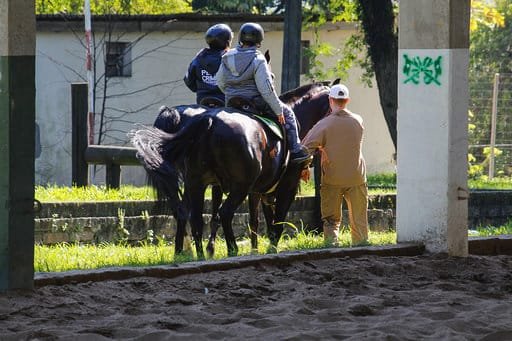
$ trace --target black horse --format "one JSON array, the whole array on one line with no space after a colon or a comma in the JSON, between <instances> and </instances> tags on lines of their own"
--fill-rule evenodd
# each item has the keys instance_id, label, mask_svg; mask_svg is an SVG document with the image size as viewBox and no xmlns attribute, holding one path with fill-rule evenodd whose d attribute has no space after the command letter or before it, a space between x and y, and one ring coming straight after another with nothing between
<instances>
[{"instance_id":1,"label":"black horse","mask_svg":"<svg viewBox=\"0 0 512 341\"><path fill-rule=\"evenodd\" d=\"M251 217L251 244L255 249L257 241L257 208L261 198L267 225L267 233L272 245L276 248L284 227L279 222L284 221L289 208L296 194L302 169L301 165L287 164L287 153L284 147L283 140L273 134L260 121L231 109L206 109L195 106L193 111L198 110L192 115L185 115L186 110L192 111L189 105L162 110L159 116L166 117L165 123L172 122L165 130L176 133L168 134L158 129L142 129L133 133L132 141L138 150L139 157L156 187L176 209L183 223L188 211L198 257L203 257L202 247L204 192L209 184L219 185L227 196L219 211L220 223L223 227L229 255L237 254L237 247L232 228L232 219L235 212L248 194ZM302 127L302 134L328 112L328 88L321 84L315 83L298 88L282 95L281 99L293 108ZM176 253L182 250L185 225L179 222L176 237ZM213 224L208 249L209 253L213 254L215 236L217 228ZM182 196L179 188L180 180L183 181L185 191Z\"/></svg>"}]
</instances>

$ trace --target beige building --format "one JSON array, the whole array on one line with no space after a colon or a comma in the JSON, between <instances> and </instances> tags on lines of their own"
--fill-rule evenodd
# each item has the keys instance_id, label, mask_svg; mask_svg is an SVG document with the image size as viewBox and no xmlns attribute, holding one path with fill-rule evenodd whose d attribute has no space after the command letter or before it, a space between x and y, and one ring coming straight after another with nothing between
<instances>
[{"instance_id":1,"label":"beige building","mask_svg":"<svg viewBox=\"0 0 512 341\"><path fill-rule=\"evenodd\" d=\"M111 18L94 18L93 24L96 65L95 142L99 137L100 113L104 111L103 144L129 145L126 134L138 123L151 125L160 106L194 103L196 97L184 84L182 80L191 60L199 50L205 46L204 33L209 26L222 22L230 25L235 32L245 21L260 22L266 31L262 49L269 49L272 57L272 69L276 76L276 88L280 90L283 37L283 17L230 15L226 16L205 16L194 14L172 16L127 16ZM39 16L37 22L36 88L37 92L36 107L41 153L36 160L36 182L42 184L71 185L71 83L86 81L83 17ZM353 69L345 82L351 91L352 102L350 108L364 117L366 135L363 148L369 173L394 171L392 157L394 150L379 103L377 89L365 87L359 80L361 70ZM320 32L320 40L339 45L355 31L355 24L344 23L324 26ZM123 167L122 183L143 184L146 177L141 167ZM302 31L302 41L313 43L313 32ZM93 181L99 184L105 180L100 169ZM332 65L335 57L323 60L326 66ZM310 81L301 76L302 84ZM110 77L105 78L105 70ZM120 54L122 62L117 61Z\"/></svg>"}]
</instances>

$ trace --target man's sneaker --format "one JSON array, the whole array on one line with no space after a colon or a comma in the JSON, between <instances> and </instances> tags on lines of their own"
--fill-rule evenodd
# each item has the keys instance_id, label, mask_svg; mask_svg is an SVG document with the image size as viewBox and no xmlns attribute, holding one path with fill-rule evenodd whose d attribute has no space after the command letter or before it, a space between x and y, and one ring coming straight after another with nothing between
<instances>
[{"instance_id":1,"label":"man's sneaker","mask_svg":"<svg viewBox=\"0 0 512 341\"><path fill-rule=\"evenodd\" d=\"M293 152L290 155L290 162L295 163L301 163L306 161L312 157L305 149L301 148L299 151Z\"/></svg>"}]
</instances>

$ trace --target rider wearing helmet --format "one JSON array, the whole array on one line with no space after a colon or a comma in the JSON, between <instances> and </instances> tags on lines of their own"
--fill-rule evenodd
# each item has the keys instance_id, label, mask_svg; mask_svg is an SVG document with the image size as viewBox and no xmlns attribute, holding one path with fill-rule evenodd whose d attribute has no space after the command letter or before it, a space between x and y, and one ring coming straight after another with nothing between
<instances>
[{"instance_id":1,"label":"rider wearing helmet","mask_svg":"<svg viewBox=\"0 0 512 341\"><path fill-rule=\"evenodd\" d=\"M230 27L225 24L217 24L210 27L205 34L205 39L209 47L201 50L192 61L184 78L184 82L189 89L196 93L196 100L199 105L204 98L213 98L220 101L221 106L224 104L225 97L223 93L217 85L215 77L221 62L222 55L226 52L230 45L233 37L233 33Z\"/></svg>"},{"instance_id":2,"label":"rider wearing helmet","mask_svg":"<svg viewBox=\"0 0 512 341\"><path fill-rule=\"evenodd\" d=\"M264 112L271 111L276 115L280 123L285 126L288 146L291 152L291 160L295 162L301 162L306 160L310 157L301 145L299 140L295 115L291 108L281 102L274 88L271 72L264 55L258 50L264 37L263 27L256 23L246 23L241 26L239 33L239 43L237 47L226 52L222 57L222 62L216 76L218 86L225 93L227 104L232 97L241 97L250 99L261 109L265 107L271 109Z\"/></svg>"}]
</instances>

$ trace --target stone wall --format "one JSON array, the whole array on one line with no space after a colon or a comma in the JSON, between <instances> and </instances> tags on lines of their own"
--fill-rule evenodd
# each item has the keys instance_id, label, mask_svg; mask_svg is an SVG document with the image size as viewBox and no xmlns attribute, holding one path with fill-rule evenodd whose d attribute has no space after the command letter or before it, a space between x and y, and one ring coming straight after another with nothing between
<instances>
[{"instance_id":1,"label":"stone wall","mask_svg":"<svg viewBox=\"0 0 512 341\"><path fill-rule=\"evenodd\" d=\"M153 201L122 201L124 202L72 203L43 203L40 211L36 214L35 227L35 242L49 244L74 241L89 242L101 242L117 240L137 241L146 239L148 230L152 230L155 236L174 237L176 224L174 218L168 215L165 209ZM469 228L475 228L481 225L501 225L512 219L512 191L479 191L471 193L469 203ZM369 203L369 225L371 230L393 230L395 226L395 209L396 199L395 195L370 196ZM297 197L292 206L287 218L287 233L295 233L292 225L299 229L309 229L314 228L314 197ZM233 226L237 236L247 235L249 222L246 201L238 210L233 222ZM205 206L205 236L209 233L208 223L210 219L211 204L208 199ZM265 226L264 219L260 209L260 231L265 232ZM343 223L348 222L347 212L344 211Z\"/></svg>"}]
</instances>

